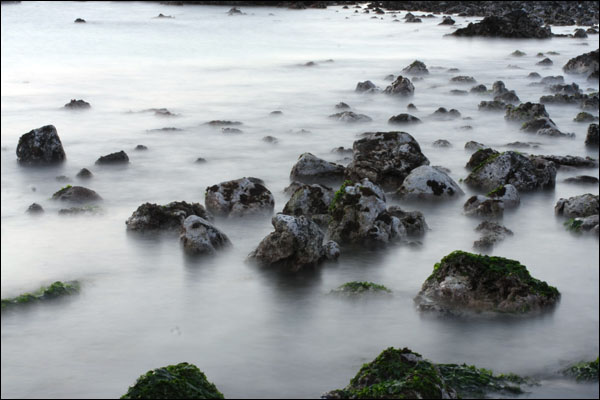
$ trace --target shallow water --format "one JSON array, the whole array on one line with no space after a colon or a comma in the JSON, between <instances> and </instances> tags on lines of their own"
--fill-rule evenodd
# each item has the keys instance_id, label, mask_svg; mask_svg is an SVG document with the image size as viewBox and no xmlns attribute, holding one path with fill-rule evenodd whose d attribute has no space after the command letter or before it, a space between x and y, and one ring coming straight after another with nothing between
<instances>
[{"instance_id":1,"label":"shallow water","mask_svg":"<svg viewBox=\"0 0 600 400\"><path fill-rule=\"evenodd\" d=\"M489 87L499 78L524 101L537 101L544 89L530 86L529 72L558 76L568 59L598 47L598 35L583 39L516 40L462 39L442 36L456 28L437 25L441 19L423 19L423 24L407 24L335 7L323 11L244 7L245 16L227 16L228 7L170 7L152 3L26 2L1 8L1 266L2 299L59 280L79 279L84 287L80 296L2 316L1 396L6 397L119 397L146 370L184 361L197 364L227 397L317 397L323 392L345 386L359 368L389 346L410 348L437 362L455 362L536 377L543 384L528 389L527 398L598 398L598 384L576 384L557 373L569 363L593 359L599 353L598 238L570 235L552 210L558 198L598 191L598 186L564 185L563 178L581 174L598 176L598 169L559 171L554 191L523 195L521 207L504 217L504 224L516 234L495 247L493 254L520 260L534 276L558 287L563 297L555 311L528 318L440 318L419 315L411 302L436 261L455 249L471 250L478 221L461 215L464 199L435 205L388 202L423 211L430 229L419 247L399 246L376 251L345 251L337 263L325 263L315 272L290 275L244 263L244 258L271 229L270 219L216 220L235 246L216 258L186 259L175 236L143 237L126 233L124 222L142 202L166 203L177 199L203 203L206 186L247 175L262 178L274 194L277 212L284 207L291 168L300 154L307 151L333 162L342 159L329 151L338 146L351 147L358 134L368 131L397 130L386 122L413 101L424 124L404 128L416 138L432 164L448 167L455 181L467 176L465 142L473 139L499 149L516 140L542 143L533 153L598 157L598 151L583 146L587 124L572 122L578 107L546 106L561 131L577 133L573 140L528 136L504 121L502 114L478 112L477 105L485 96L451 96L448 91L472 87L449 84L452 75L470 75ZM69 159L62 166L44 169L19 167L14 153L20 135L48 124L55 124ZM97 191L104 199L102 216L63 217L56 213L61 206L48 200L64 183L54 180L60 174ZM369 79L383 89L386 74L397 74L415 59L424 60L431 72L423 81L415 81L415 96L409 100L354 93L355 83ZM350 280L367 280L387 285L394 293L392 298L351 301L326 295L330 290ZM373 122L354 125L328 120L340 100L373 118ZM93 164L99 156L125 149L132 162L126 167L98 167ZM244 134L231 136L202 124L213 119L239 120ZM425 118L440 106L457 109L470 120L434 121ZM91 111L69 112L60 108L73 97L91 102ZM536 67L536 52L558 51L552 67ZM164 107L180 116L164 119L139 110ZM38 218L26 214L25 209L35 201L47 211ZM74 175L84 166L95 174L89 182L78 181ZM437 139L448 139L454 147L442 150L431 145ZM566 76L566 82L591 87L585 78ZM268 134L280 140L274 145L260 140ZM528 54L520 59L509 56L516 48ZM552 27L555 33L571 32L574 27ZM164 127L182 128L177 132L149 131ZM148 152L133 151L136 144L148 145ZM152 19L161 12L175 19ZM73 24L78 16L87 20L87 24ZM197 157L207 158L207 164L193 163ZM272 110L283 110L282 116L269 116ZM462 25L473 18L454 18Z\"/></svg>"}]
</instances>

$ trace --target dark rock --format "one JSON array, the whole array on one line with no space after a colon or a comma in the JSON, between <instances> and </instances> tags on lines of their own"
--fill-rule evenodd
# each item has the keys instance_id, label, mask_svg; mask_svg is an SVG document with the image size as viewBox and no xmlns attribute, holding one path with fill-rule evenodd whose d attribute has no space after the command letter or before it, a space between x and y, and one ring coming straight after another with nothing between
<instances>
[{"instance_id":1,"label":"dark rock","mask_svg":"<svg viewBox=\"0 0 600 400\"><path fill-rule=\"evenodd\" d=\"M552 60L548 58L544 58L544 59L536 63L536 65L548 66L553 65L553 61Z\"/></svg>"},{"instance_id":2,"label":"dark rock","mask_svg":"<svg viewBox=\"0 0 600 400\"><path fill-rule=\"evenodd\" d=\"M161 13L158 13L160 14L156 17L154 18L167 19L171 19L175 17L172 16L168 16Z\"/></svg>"},{"instance_id":3,"label":"dark rock","mask_svg":"<svg viewBox=\"0 0 600 400\"><path fill-rule=\"evenodd\" d=\"M404 113L393 116L388 120L388 123L393 124L410 124L421 123L422 121L418 118L409 114Z\"/></svg>"},{"instance_id":4,"label":"dark rock","mask_svg":"<svg viewBox=\"0 0 600 400\"><path fill-rule=\"evenodd\" d=\"M402 76L398 76L396 80L384 90L384 93L391 95L406 96L412 96L414 93L414 87L410 80Z\"/></svg>"},{"instance_id":5,"label":"dark rock","mask_svg":"<svg viewBox=\"0 0 600 400\"><path fill-rule=\"evenodd\" d=\"M417 107L412 103L409 103L407 106L407 108L408 110L417 111Z\"/></svg>"},{"instance_id":6,"label":"dark rock","mask_svg":"<svg viewBox=\"0 0 600 400\"><path fill-rule=\"evenodd\" d=\"M293 167L290 174L290 180L294 181L298 181L309 184L316 183L326 183L339 182L343 179L345 170L343 166L326 161L315 156L310 153L303 153L299 158L297 162Z\"/></svg>"},{"instance_id":7,"label":"dark rock","mask_svg":"<svg viewBox=\"0 0 600 400\"><path fill-rule=\"evenodd\" d=\"M580 93L581 91L578 85L574 83L567 85L559 84L550 86L550 91L554 93L571 95L575 95Z\"/></svg>"},{"instance_id":8,"label":"dark rock","mask_svg":"<svg viewBox=\"0 0 600 400\"><path fill-rule=\"evenodd\" d=\"M360 93L369 92L374 92L378 91L378 88L369 80L363 82L359 82L356 87L355 91Z\"/></svg>"},{"instance_id":9,"label":"dark rock","mask_svg":"<svg viewBox=\"0 0 600 400\"><path fill-rule=\"evenodd\" d=\"M454 21L451 17L445 16L442 21L437 25L454 25L455 23L455 19Z\"/></svg>"},{"instance_id":10,"label":"dark rock","mask_svg":"<svg viewBox=\"0 0 600 400\"><path fill-rule=\"evenodd\" d=\"M242 125L242 122L237 121L219 120L213 120L206 123L205 124L213 126L227 126L238 125Z\"/></svg>"},{"instance_id":11,"label":"dark rock","mask_svg":"<svg viewBox=\"0 0 600 400\"><path fill-rule=\"evenodd\" d=\"M452 147L452 144L448 141L444 139L438 139L432 143L433 147L442 148L447 148Z\"/></svg>"},{"instance_id":12,"label":"dark rock","mask_svg":"<svg viewBox=\"0 0 600 400\"><path fill-rule=\"evenodd\" d=\"M537 17L528 15L526 11L522 10L515 10L501 16L489 16L484 18L481 22L475 23L471 23L465 28L459 29L452 34L456 36L476 36L495 37L518 38L537 38L539 39L550 38L552 34L550 28L542 26L543 20Z\"/></svg>"},{"instance_id":13,"label":"dark rock","mask_svg":"<svg viewBox=\"0 0 600 400\"><path fill-rule=\"evenodd\" d=\"M16 152L18 162L23 165L34 165L53 164L63 162L66 157L62 144L58 135L56 129L53 125L48 125L28 132L20 137Z\"/></svg>"},{"instance_id":14,"label":"dark rock","mask_svg":"<svg viewBox=\"0 0 600 400\"><path fill-rule=\"evenodd\" d=\"M449 120L459 118L461 115L459 111L455 109L448 110L444 107L440 107L430 116L432 117L439 120Z\"/></svg>"},{"instance_id":15,"label":"dark rock","mask_svg":"<svg viewBox=\"0 0 600 400\"><path fill-rule=\"evenodd\" d=\"M112 153L108 155L104 156L102 156L94 163L97 164L105 164L103 165L112 164L120 164L129 163L129 159L127 155L124 151L121 150L120 152Z\"/></svg>"},{"instance_id":16,"label":"dark rock","mask_svg":"<svg viewBox=\"0 0 600 400\"><path fill-rule=\"evenodd\" d=\"M585 143L588 146L593 146L598 147L599 145L599 125L597 124L590 124L588 128Z\"/></svg>"},{"instance_id":17,"label":"dark rock","mask_svg":"<svg viewBox=\"0 0 600 400\"><path fill-rule=\"evenodd\" d=\"M569 218L581 217L582 218L594 215L598 215L600 210L599 201L599 196L588 193L578 196L571 197L567 199L560 198L555 207L555 215L563 215Z\"/></svg>"},{"instance_id":18,"label":"dark rock","mask_svg":"<svg viewBox=\"0 0 600 400\"><path fill-rule=\"evenodd\" d=\"M455 95L468 95L468 92L464 90L460 90L454 89L450 91L450 94Z\"/></svg>"},{"instance_id":19,"label":"dark rock","mask_svg":"<svg viewBox=\"0 0 600 400\"><path fill-rule=\"evenodd\" d=\"M588 157L573 156L567 155L568 156L545 155L538 155L537 157L542 158L555 164L556 168L560 168L561 166L565 166L579 168L598 168L598 161L592 158Z\"/></svg>"},{"instance_id":20,"label":"dark rock","mask_svg":"<svg viewBox=\"0 0 600 400\"><path fill-rule=\"evenodd\" d=\"M74 186L68 185L55 193L54 193L52 197L53 200L58 200L71 202L75 203L79 203L96 202L103 199L94 191L80 186Z\"/></svg>"},{"instance_id":21,"label":"dark rock","mask_svg":"<svg viewBox=\"0 0 600 400\"><path fill-rule=\"evenodd\" d=\"M77 18L74 22L75 23L86 23L86 21L85 20L81 18Z\"/></svg>"},{"instance_id":22,"label":"dark rock","mask_svg":"<svg viewBox=\"0 0 600 400\"><path fill-rule=\"evenodd\" d=\"M40 205L36 203L32 203L28 208L26 212L30 214L40 214L44 212L44 210L41 205Z\"/></svg>"},{"instance_id":23,"label":"dark rock","mask_svg":"<svg viewBox=\"0 0 600 400\"><path fill-rule=\"evenodd\" d=\"M226 127L222 127L221 130L222 133L227 134L239 134L243 133L243 131L237 128Z\"/></svg>"},{"instance_id":24,"label":"dark rock","mask_svg":"<svg viewBox=\"0 0 600 400\"><path fill-rule=\"evenodd\" d=\"M502 200L489 198L485 196L477 195L478 196L473 196L468 199L463 206L465 215L487 218L502 218L504 211L504 205Z\"/></svg>"},{"instance_id":25,"label":"dark rock","mask_svg":"<svg viewBox=\"0 0 600 400\"><path fill-rule=\"evenodd\" d=\"M484 221L478 225L475 230L483 235L479 240L475 241L473 247L478 250L484 251L488 251L492 249L495 244L505 239L507 235L512 236L513 232L505 227L495 222L489 221Z\"/></svg>"},{"instance_id":26,"label":"dark rock","mask_svg":"<svg viewBox=\"0 0 600 400\"><path fill-rule=\"evenodd\" d=\"M422 62L418 60L416 60L408 66L401 71L408 75L425 75L429 74L429 70L428 72L426 65Z\"/></svg>"},{"instance_id":27,"label":"dark rock","mask_svg":"<svg viewBox=\"0 0 600 400\"><path fill-rule=\"evenodd\" d=\"M481 111L505 111L507 106L507 104L502 101L496 100L492 101L481 101L479 105L478 104L478 109Z\"/></svg>"},{"instance_id":28,"label":"dark rock","mask_svg":"<svg viewBox=\"0 0 600 400\"><path fill-rule=\"evenodd\" d=\"M195 160L195 163L200 164L206 163L208 161L205 158L199 157Z\"/></svg>"},{"instance_id":29,"label":"dark rock","mask_svg":"<svg viewBox=\"0 0 600 400\"><path fill-rule=\"evenodd\" d=\"M520 101L519 97L516 94L512 89L511 91L507 91L494 97L494 101L499 101L505 103L514 104L518 104Z\"/></svg>"},{"instance_id":30,"label":"dark rock","mask_svg":"<svg viewBox=\"0 0 600 400\"><path fill-rule=\"evenodd\" d=\"M511 52L511 56L520 57L525 56L526 54L526 53L519 50L515 50L512 54Z\"/></svg>"},{"instance_id":31,"label":"dark rock","mask_svg":"<svg viewBox=\"0 0 600 400\"><path fill-rule=\"evenodd\" d=\"M80 110L84 109L88 109L92 106L88 103L83 100L78 100L72 99L70 102L64 105L64 108L71 109L76 110L74 109Z\"/></svg>"},{"instance_id":32,"label":"dark rock","mask_svg":"<svg viewBox=\"0 0 600 400\"><path fill-rule=\"evenodd\" d=\"M527 77L531 79L537 79L541 77L541 75L539 73L535 72L531 72Z\"/></svg>"},{"instance_id":33,"label":"dark rock","mask_svg":"<svg viewBox=\"0 0 600 400\"><path fill-rule=\"evenodd\" d=\"M297 216L303 215L311 218L314 215L321 215L325 216L328 212L329 207L334 195L334 190L326 186L317 184L309 185L304 184L295 190L290 199L283 208L282 214Z\"/></svg>"},{"instance_id":34,"label":"dark rock","mask_svg":"<svg viewBox=\"0 0 600 400\"><path fill-rule=\"evenodd\" d=\"M231 16L232 15L242 15L244 14L241 10L236 7L233 7L226 13Z\"/></svg>"},{"instance_id":35,"label":"dark rock","mask_svg":"<svg viewBox=\"0 0 600 400\"><path fill-rule=\"evenodd\" d=\"M470 142L466 142L464 148L467 150L478 150L487 148L488 147L483 144L478 142L472 141L468 141Z\"/></svg>"},{"instance_id":36,"label":"dark rock","mask_svg":"<svg viewBox=\"0 0 600 400\"><path fill-rule=\"evenodd\" d=\"M94 177L93 176L92 172L85 168L83 168L77 173L76 177L82 179L88 179L92 177Z\"/></svg>"},{"instance_id":37,"label":"dark rock","mask_svg":"<svg viewBox=\"0 0 600 400\"><path fill-rule=\"evenodd\" d=\"M163 230L167 231L172 230L179 230L187 217L194 215L210 221L212 217L200 203L188 203L184 201L177 201L164 205L160 205L149 203L144 203L136 209L126 222L127 230L143 232Z\"/></svg>"},{"instance_id":38,"label":"dark rock","mask_svg":"<svg viewBox=\"0 0 600 400\"><path fill-rule=\"evenodd\" d=\"M582 184L596 184L596 186L599 182L599 179L595 177L586 175L578 175L580 176L571 177L564 180L563 182L567 183Z\"/></svg>"},{"instance_id":39,"label":"dark rock","mask_svg":"<svg viewBox=\"0 0 600 400\"><path fill-rule=\"evenodd\" d=\"M278 139L272 136L266 136L262 138L262 141L273 144L277 144L279 141Z\"/></svg>"},{"instance_id":40,"label":"dark rock","mask_svg":"<svg viewBox=\"0 0 600 400\"><path fill-rule=\"evenodd\" d=\"M545 109L543 104L527 102L515 107L516 106L508 105L506 108L505 119L509 121L515 121L522 122L544 117L549 119L549 116Z\"/></svg>"},{"instance_id":41,"label":"dark rock","mask_svg":"<svg viewBox=\"0 0 600 400\"><path fill-rule=\"evenodd\" d=\"M476 152L472 154L470 159L467 163L465 167L471 170L479 166L490 157L496 155L500 154L499 152L491 148L482 147L484 148L478 148Z\"/></svg>"},{"instance_id":42,"label":"dark rock","mask_svg":"<svg viewBox=\"0 0 600 400\"><path fill-rule=\"evenodd\" d=\"M485 85L481 84L471 88L470 91L472 93L483 93L487 92L487 88Z\"/></svg>"},{"instance_id":43,"label":"dark rock","mask_svg":"<svg viewBox=\"0 0 600 400\"><path fill-rule=\"evenodd\" d=\"M457 76L450 79L451 83L452 82L464 84L472 84L476 83L476 81L473 77L469 76Z\"/></svg>"},{"instance_id":44,"label":"dark rock","mask_svg":"<svg viewBox=\"0 0 600 400\"><path fill-rule=\"evenodd\" d=\"M564 82L564 77L562 76L547 76L541 79L541 83L545 85L556 85L563 84Z\"/></svg>"},{"instance_id":45,"label":"dark rock","mask_svg":"<svg viewBox=\"0 0 600 400\"><path fill-rule=\"evenodd\" d=\"M387 212L392 216L398 218L400 222L404 227L408 236L420 237L424 235L429 228L426 222L423 214L419 211L403 211L400 207L396 206L389 206Z\"/></svg>"},{"instance_id":46,"label":"dark rock","mask_svg":"<svg viewBox=\"0 0 600 400\"><path fill-rule=\"evenodd\" d=\"M581 55L569 60L563 67L563 71L568 74L590 74L595 72L598 73L599 67L599 50L597 50L587 53Z\"/></svg>"},{"instance_id":47,"label":"dark rock","mask_svg":"<svg viewBox=\"0 0 600 400\"><path fill-rule=\"evenodd\" d=\"M598 119L598 117L596 117L589 113L585 112L581 112L577 114L577 115L573 120L573 121L578 122L588 122L597 121Z\"/></svg>"},{"instance_id":48,"label":"dark rock","mask_svg":"<svg viewBox=\"0 0 600 400\"><path fill-rule=\"evenodd\" d=\"M148 147L144 145L139 144L139 145L136 146L134 150L139 151L143 151L148 150Z\"/></svg>"},{"instance_id":49,"label":"dark rock","mask_svg":"<svg viewBox=\"0 0 600 400\"><path fill-rule=\"evenodd\" d=\"M268 115L274 116L278 116L283 115L283 112L279 110L275 110L277 111L273 111Z\"/></svg>"},{"instance_id":50,"label":"dark rock","mask_svg":"<svg viewBox=\"0 0 600 400\"><path fill-rule=\"evenodd\" d=\"M331 115L328 117L339 120L337 121L354 123L355 122L371 122L372 118L364 114L358 114L351 111L345 111Z\"/></svg>"},{"instance_id":51,"label":"dark rock","mask_svg":"<svg viewBox=\"0 0 600 400\"><path fill-rule=\"evenodd\" d=\"M336 104L335 108L340 109L350 109L351 107L347 104L343 102L339 102L341 103Z\"/></svg>"},{"instance_id":52,"label":"dark rock","mask_svg":"<svg viewBox=\"0 0 600 400\"><path fill-rule=\"evenodd\" d=\"M254 214L271 214L274 207L274 199L272 194L264 185L262 180L255 178L243 178L230 181L222 182L217 185L207 187L205 195L205 204L208 211L214 214L222 216L244 216Z\"/></svg>"}]
</instances>

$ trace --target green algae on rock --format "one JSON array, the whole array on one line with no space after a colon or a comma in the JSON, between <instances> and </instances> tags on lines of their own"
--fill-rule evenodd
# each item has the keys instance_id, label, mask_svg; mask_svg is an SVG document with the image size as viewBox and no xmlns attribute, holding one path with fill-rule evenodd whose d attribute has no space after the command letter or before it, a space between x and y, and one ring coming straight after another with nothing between
<instances>
[{"instance_id":1,"label":"green algae on rock","mask_svg":"<svg viewBox=\"0 0 600 400\"><path fill-rule=\"evenodd\" d=\"M348 282L331 291L332 294L338 294L352 296L356 295L360 295L369 293L378 294L391 294L391 290L382 285L377 284L370 282L362 281L364 282L355 281L351 281L353 282Z\"/></svg>"},{"instance_id":2,"label":"green algae on rock","mask_svg":"<svg viewBox=\"0 0 600 400\"><path fill-rule=\"evenodd\" d=\"M120 399L224 399L223 394L217 389L215 385L208 381L204 373L194 365L185 362L175 365L171 365L150 371L139 377L134 386L130 387L126 394Z\"/></svg>"},{"instance_id":3,"label":"green algae on rock","mask_svg":"<svg viewBox=\"0 0 600 400\"><path fill-rule=\"evenodd\" d=\"M80 289L80 284L76 281L63 282L57 281L47 287L43 287L32 293L25 293L13 298L5 299L1 299L1 306L2 310L12 307L22 305L26 305L40 301L48 300L78 293Z\"/></svg>"},{"instance_id":4,"label":"green algae on rock","mask_svg":"<svg viewBox=\"0 0 600 400\"><path fill-rule=\"evenodd\" d=\"M424 283L421 290L414 300L420 311L441 311L453 314L460 314L467 311L482 312L496 312L520 314L543 309L555 305L561 296L556 288L531 276L526 268L517 261L504 258L474 254L462 251L454 251L442 259L440 263L435 264L433 272Z\"/></svg>"},{"instance_id":5,"label":"green algae on rock","mask_svg":"<svg viewBox=\"0 0 600 400\"><path fill-rule=\"evenodd\" d=\"M578 382L583 381L599 381L599 358L597 357L595 361L577 363L569 367L563 371L563 375L574 377Z\"/></svg>"}]
</instances>

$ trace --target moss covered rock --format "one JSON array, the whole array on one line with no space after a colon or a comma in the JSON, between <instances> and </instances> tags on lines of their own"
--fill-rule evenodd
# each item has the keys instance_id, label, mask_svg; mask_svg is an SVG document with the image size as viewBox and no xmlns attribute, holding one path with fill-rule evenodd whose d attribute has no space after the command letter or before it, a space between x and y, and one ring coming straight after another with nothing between
<instances>
[{"instance_id":1,"label":"moss covered rock","mask_svg":"<svg viewBox=\"0 0 600 400\"><path fill-rule=\"evenodd\" d=\"M351 281L353 282L348 282L331 291L331 293L336 294L347 295L351 296L371 293L376 294L390 294L391 290L382 285L376 284L371 282L367 282Z\"/></svg>"},{"instance_id":2,"label":"moss covered rock","mask_svg":"<svg viewBox=\"0 0 600 400\"><path fill-rule=\"evenodd\" d=\"M496 312L520 314L547 308L554 305L560 299L560 294L556 288L532 277L524 266L517 261L504 258L474 254L462 251L454 251L442 259L440 263L435 264L433 272L424 283L420 292L415 298L415 302L420 311L439 311L454 314L461 314L465 312Z\"/></svg>"},{"instance_id":3,"label":"moss covered rock","mask_svg":"<svg viewBox=\"0 0 600 400\"><path fill-rule=\"evenodd\" d=\"M563 372L564 375L574 377L578 381L599 381L599 357L595 361L587 362L580 362L573 365L565 369Z\"/></svg>"},{"instance_id":4,"label":"moss covered rock","mask_svg":"<svg viewBox=\"0 0 600 400\"><path fill-rule=\"evenodd\" d=\"M135 385L131 386L127 392L120 399L224 399L223 394L217 389L215 385L208 381L204 373L194 365L185 362L175 365L171 365L150 371L139 377Z\"/></svg>"},{"instance_id":5,"label":"moss covered rock","mask_svg":"<svg viewBox=\"0 0 600 400\"><path fill-rule=\"evenodd\" d=\"M1 306L2 310L16 306L26 305L42 301L49 300L78 293L80 289L80 284L76 281L63 282L57 281L47 287L43 287L32 293L25 293L13 298L3 299L1 301Z\"/></svg>"}]
</instances>

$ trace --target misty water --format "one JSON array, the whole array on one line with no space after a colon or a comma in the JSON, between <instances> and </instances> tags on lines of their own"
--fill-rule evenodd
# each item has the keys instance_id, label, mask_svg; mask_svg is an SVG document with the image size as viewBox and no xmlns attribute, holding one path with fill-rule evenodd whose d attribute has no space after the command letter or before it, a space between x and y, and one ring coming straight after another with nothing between
<instances>
[{"instance_id":1,"label":"misty water","mask_svg":"<svg viewBox=\"0 0 600 400\"><path fill-rule=\"evenodd\" d=\"M388 195L388 203L423 212L430 229L417 246L399 245L377 250L343 249L338 262L326 262L312 272L293 274L245 263L245 258L272 229L270 218L216 219L216 225L231 238L233 248L216 256L193 259L186 257L176 235L141 236L126 233L125 221L141 203L203 202L206 186L250 175L262 179L275 197L275 212L281 211L288 198L284 191L297 156L306 152L343 165L350 161L330 151L339 145L349 148L362 132L404 130L414 136L433 165L445 166L455 181L467 177L465 141L474 140L504 151L514 141L538 141L541 147L520 152L598 157L598 150L584 147L587 124L573 122L578 106L545 106L561 131L576 133L575 140L532 136L505 122L502 113L481 113L476 106L489 95L451 96L450 89L470 90L471 85L450 84L450 77L467 74L489 87L500 79L524 101L537 101L546 89L530 85L529 72L559 76L568 59L598 48L598 36L536 40L462 39L444 36L456 28L437 25L442 18L423 19L421 24L394 22L391 14L377 17L338 7L305 10L241 7L247 15L227 16L228 7L189 6L171 7L157 3L27 2L1 5L1 293L5 299L56 281L80 280L81 294L61 301L1 314L1 396L66 398L119 397L147 370L186 361L197 365L226 397L318 397L324 392L345 386L363 364L372 360L386 347L408 347L435 362L474 364L501 373L512 372L537 378L540 386L526 387L524 398L598 398L598 384L578 383L559 374L570 363L597 358L599 347L599 248L597 236L576 236L563 229L563 218L554 217L554 205L559 198L598 192L598 187L562 183L566 177L583 174L598 176L598 169L560 169L555 190L522 195L521 207L504 215L503 224L515 233L496 246L491 254L519 260L535 277L557 287L563 296L554 311L518 318L500 317L444 318L418 313L412 301L437 261L455 249L471 251L479 220L462 215L462 204L474 192L461 183L466 195L458 200L432 204L400 202ZM28 168L17 165L15 151L20 135L50 123L56 126L68 159L60 167ZM398 74L415 59L425 62L431 74L415 84L415 97L402 98L354 93L356 83L368 79L384 89L386 74ZM50 196L67 183L89 187L103 196L102 215L62 216ZM335 287L352 280L379 282L394 291L391 297L354 300L327 295ZM348 124L328 118L340 100L374 119L370 123ZM390 116L405 112L411 101L424 124L399 129L386 123ZM94 166L96 158L123 149L132 161L125 167ZM203 123L215 119L243 121L242 134L228 135ZM465 119L437 121L426 118L439 107L457 108ZM62 106L74 98L90 102L92 109L81 112L66 111ZM551 67L538 66L537 52L557 51ZM167 107L177 117L159 117L143 109ZM46 213L37 217L24 212L33 201L42 205ZM595 86L583 77L565 76L586 91ZM93 179L83 182L74 177L83 166L93 171ZM446 149L431 146L436 139L446 139L454 145ZM552 27L554 33L571 33L575 27ZM477 19L456 17L458 27ZM519 58L509 56L516 48L528 54ZM268 135L278 138L276 145L261 140ZM148 151L133 151L138 143L148 147ZM70 178L68 183L55 180L62 174ZM173 19L154 19L161 12ZM78 16L88 23L73 24ZM166 126L180 131L159 131Z\"/></svg>"}]
</instances>

